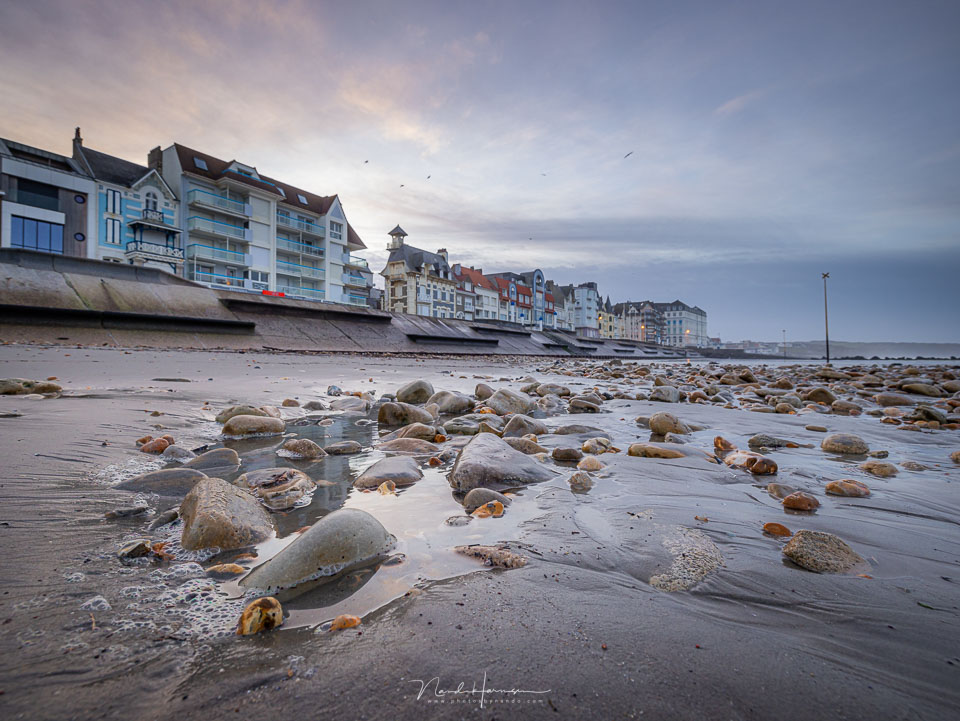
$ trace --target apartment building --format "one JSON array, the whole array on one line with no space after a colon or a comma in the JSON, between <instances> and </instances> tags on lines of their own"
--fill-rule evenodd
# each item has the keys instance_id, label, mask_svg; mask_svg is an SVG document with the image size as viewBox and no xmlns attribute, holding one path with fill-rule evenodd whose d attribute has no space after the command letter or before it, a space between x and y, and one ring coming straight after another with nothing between
<instances>
[{"instance_id":1,"label":"apartment building","mask_svg":"<svg viewBox=\"0 0 960 721\"><path fill-rule=\"evenodd\" d=\"M530 327L539 329L556 327L555 295L549 291L543 272L539 268L521 273L507 272L492 274L491 278L501 278L515 283L517 287L519 313L517 322ZM530 304L526 305L529 298Z\"/></svg>"},{"instance_id":2,"label":"apartment building","mask_svg":"<svg viewBox=\"0 0 960 721\"><path fill-rule=\"evenodd\" d=\"M473 293L473 319L480 320L494 320L499 319L499 289L495 282L483 274L482 270L463 266L458 263L452 266L454 277L457 281L458 295L461 288Z\"/></svg>"},{"instance_id":3,"label":"apartment building","mask_svg":"<svg viewBox=\"0 0 960 721\"><path fill-rule=\"evenodd\" d=\"M0 139L0 192L2 199L0 206L0 247L18 248L74 257L94 258L97 231L96 216L90 205L96 194L95 183L82 167L71 158L6 139Z\"/></svg>"},{"instance_id":4,"label":"apartment building","mask_svg":"<svg viewBox=\"0 0 960 721\"><path fill-rule=\"evenodd\" d=\"M568 285L562 287L566 317L566 322L576 334L585 337L599 337L601 303L596 282L587 282L576 285Z\"/></svg>"},{"instance_id":5,"label":"apartment building","mask_svg":"<svg viewBox=\"0 0 960 721\"><path fill-rule=\"evenodd\" d=\"M389 233L390 239L387 248L390 252L386 265L380 274L385 278L384 300L384 310L441 318L455 318L457 283L449 263L446 249L439 249L435 254L406 244L407 233L398 225Z\"/></svg>"},{"instance_id":6,"label":"apartment building","mask_svg":"<svg viewBox=\"0 0 960 721\"><path fill-rule=\"evenodd\" d=\"M614 305L614 312L622 318L623 324L624 338L658 344L662 343L663 323L663 317L661 313L651 301L618 303Z\"/></svg>"},{"instance_id":7,"label":"apartment building","mask_svg":"<svg viewBox=\"0 0 960 721\"><path fill-rule=\"evenodd\" d=\"M661 312L663 319L663 344L674 346L687 346L706 347L710 341L707 331L707 315L705 311L696 306L692 307L679 300L668 303L655 303L654 306Z\"/></svg>"},{"instance_id":8,"label":"apartment building","mask_svg":"<svg viewBox=\"0 0 960 721\"><path fill-rule=\"evenodd\" d=\"M255 167L234 160L226 161L176 143L164 149L156 146L148 155L148 168L156 170L181 201L179 217L184 258L184 273L187 278L216 288L253 292L271 291L298 299L368 305L369 283L362 273L366 263L350 254L366 247L349 224L338 196L321 196L261 174Z\"/></svg>"},{"instance_id":9,"label":"apartment building","mask_svg":"<svg viewBox=\"0 0 960 721\"><path fill-rule=\"evenodd\" d=\"M73 139L73 159L96 183L95 204L89 209L94 213L97 232L91 243L92 257L101 260L158 268L182 276L184 253L180 240L181 230L178 224L179 201L173 191L156 170L84 146L79 127Z\"/></svg>"},{"instance_id":10,"label":"apartment building","mask_svg":"<svg viewBox=\"0 0 960 721\"><path fill-rule=\"evenodd\" d=\"M615 307L608 296L601 306L599 313L599 331L601 337L611 339L627 339L625 318L616 312Z\"/></svg>"}]
</instances>

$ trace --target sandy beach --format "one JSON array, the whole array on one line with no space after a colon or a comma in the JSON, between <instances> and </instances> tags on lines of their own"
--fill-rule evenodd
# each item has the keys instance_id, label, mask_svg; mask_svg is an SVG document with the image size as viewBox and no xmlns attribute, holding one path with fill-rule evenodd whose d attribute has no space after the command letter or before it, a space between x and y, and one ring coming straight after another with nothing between
<instances>
[{"instance_id":1,"label":"sandy beach","mask_svg":"<svg viewBox=\"0 0 960 721\"><path fill-rule=\"evenodd\" d=\"M930 397L892 386L906 366L836 363L837 377L815 377L821 366L749 366L757 377L736 376L743 364L625 363L606 361L188 352L4 345L0 350L3 378L56 379L60 394L0 396L0 452L6 472L2 487L2 707L9 718L464 718L742 718L952 718L958 705L959 509L955 391ZM513 484L502 517L469 516L453 483L461 450L485 434L441 432L435 453L411 456L422 478L391 493L364 492L355 484L375 463L401 454L383 450L383 398L420 379L479 408L478 383L530 399L526 415L547 427L526 460L549 473L546 481ZM230 551L189 550L180 545L184 520L147 528L180 499L116 488L143 473L180 464L138 450L136 439L165 434L196 453L227 447L238 452L241 466L218 476L235 485L244 473L275 467L296 469L320 484L290 509L267 511L273 531L268 540ZM211 565L237 562L245 572L276 556L304 531L340 508L370 513L397 541L386 557L284 600L284 625L249 637L235 634L238 615L252 598L235 579L209 576ZM783 555L787 539L762 532L766 523L836 535L860 561L840 573L813 573ZM278 435L225 439L217 414L236 404L276 407L284 423ZM310 439L320 447L355 440L361 451L309 460L276 453L290 439ZM776 474L760 475L724 460L715 437L775 462ZM454 548L499 545L527 561L521 568L495 568ZM915 381L940 389L960 372L954 362L916 364ZM164 545L164 553L120 560L117 550L142 537ZM838 453L820 447L833 434L855 434L867 452ZM845 478L870 487L866 498L832 495L826 485ZM586 490L571 489L570 478L588 456L598 459ZM816 499L814 512L785 508L782 497L798 491ZM666 412L680 424L671 435L653 433L654 416ZM363 619L355 628L330 632L329 622L342 613ZM583 454L584 443L605 437L616 451ZM336 408L352 391L367 399L362 411ZM899 392L911 402L881 406L875 396ZM922 405L943 422L909 421ZM679 402L657 401L662 387L676 388ZM437 430L459 417L463 411L435 417ZM759 433L786 444L750 444ZM821 386L830 395L801 398ZM500 422L520 413L489 413ZM871 368L879 383L861 382Z\"/></svg>"}]
</instances>

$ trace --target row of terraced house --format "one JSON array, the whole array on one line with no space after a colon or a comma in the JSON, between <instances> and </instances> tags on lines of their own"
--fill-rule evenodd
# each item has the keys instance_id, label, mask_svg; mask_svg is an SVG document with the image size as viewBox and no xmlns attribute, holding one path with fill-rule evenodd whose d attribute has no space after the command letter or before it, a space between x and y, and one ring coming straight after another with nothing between
<instances>
[{"instance_id":1,"label":"row of terraced house","mask_svg":"<svg viewBox=\"0 0 960 721\"><path fill-rule=\"evenodd\" d=\"M85 146L77 127L70 157L0 138L0 245L162 269L211 287L365 306L369 305L373 280L367 261L353 254L366 247L347 219L338 195L319 195L260 173L257 168L235 160L227 161L176 143L150 150L143 166Z\"/></svg>"},{"instance_id":2,"label":"row of terraced house","mask_svg":"<svg viewBox=\"0 0 960 721\"><path fill-rule=\"evenodd\" d=\"M407 234L398 224L389 234L387 263L381 273L384 279L383 310L431 317L516 324L534 329L553 329L573 332L580 336L641 341L666 345L707 347L708 343L706 311L678 300L668 303L647 301L612 304L609 297L604 301L595 282L560 285L546 278L540 268L524 272L485 273L481 269L450 262L447 248L432 252L415 247L406 241Z\"/></svg>"}]
</instances>

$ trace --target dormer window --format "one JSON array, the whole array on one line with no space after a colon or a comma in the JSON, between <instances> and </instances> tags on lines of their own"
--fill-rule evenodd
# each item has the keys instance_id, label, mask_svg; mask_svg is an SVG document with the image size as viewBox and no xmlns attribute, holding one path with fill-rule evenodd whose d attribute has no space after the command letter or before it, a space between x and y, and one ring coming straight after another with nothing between
<instances>
[{"instance_id":1,"label":"dormer window","mask_svg":"<svg viewBox=\"0 0 960 721\"><path fill-rule=\"evenodd\" d=\"M198 157L194 157L194 163L197 168L203 170L208 170L207 162L203 159Z\"/></svg>"},{"instance_id":2,"label":"dormer window","mask_svg":"<svg viewBox=\"0 0 960 721\"><path fill-rule=\"evenodd\" d=\"M306 198L303 194L298 194L298 198L301 203L305 205L309 203L308 202Z\"/></svg>"}]
</instances>

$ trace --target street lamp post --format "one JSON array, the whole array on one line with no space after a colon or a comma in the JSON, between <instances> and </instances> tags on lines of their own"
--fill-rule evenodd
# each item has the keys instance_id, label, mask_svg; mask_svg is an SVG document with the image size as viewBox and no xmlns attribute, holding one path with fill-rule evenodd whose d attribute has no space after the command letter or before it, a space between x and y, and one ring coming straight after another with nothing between
<instances>
[{"instance_id":1,"label":"street lamp post","mask_svg":"<svg viewBox=\"0 0 960 721\"><path fill-rule=\"evenodd\" d=\"M829 273L822 273L822 277L824 286L824 301L825 323L826 362L828 366L830 363L829 337L828 316L827 293L827 280L829 277Z\"/></svg>"},{"instance_id":2,"label":"street lamp post","mask_svg":"<svg viewBox=\"0 0 960 721\"><path fill-rule=\"evenodd\" d=\"M785 329L782 329L783 339L782 347L783 351L783 357L785 361L787 357L786 348L786 338L785 333L786 333Z\"/></svg>"}]
</instances>

